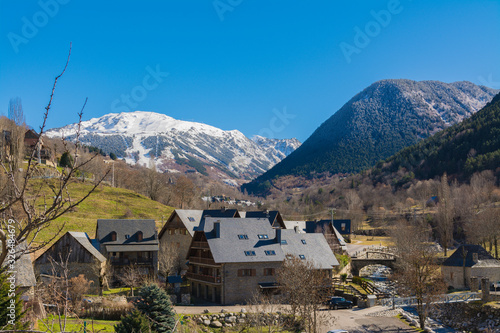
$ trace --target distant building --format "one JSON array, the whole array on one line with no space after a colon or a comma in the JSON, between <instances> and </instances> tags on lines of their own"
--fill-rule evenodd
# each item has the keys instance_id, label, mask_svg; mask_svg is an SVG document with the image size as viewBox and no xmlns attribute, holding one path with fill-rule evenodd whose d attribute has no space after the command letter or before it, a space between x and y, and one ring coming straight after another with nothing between
<instances>
[{"instance_id":1,"label":"distant building","mask_svg":"<svg viewBox=\"0 0 500 333\"><path fill-rule=\"evenodd\" d=\"M92 281L93 288L98 288L100 281L100 275L101 271L107 259L102 255L92 243L92 241L85 232L78 232L68 231L38 257L34 263L36 274L49 276L58 275L58 271L54 272L54 268L51 259L56 262L63 262L68 260L69 278L76 277L83 274L87 280Z\"/></svg>"},{"instance_id":2,"label":"distant building","mask_svg":"<svg viewBox=\"0 0 500 333\"><path fill-rule=\"evenodd\" d=\"M340 228L346 236L350 234L350 220L332 220L321 220L319 221L283 221L287 229L293 229L305 233L322 233L324 236L331 249L335 253L342 253L347 251L346 242L341 232L336 228Z\"/></svg>"},{"instance_id":3,"label":"distant building","mask_svg":"<svg viewBox=\"0 0 500 333\"><path fill-rule=\"evenodd\" d=\"M247 303L256 293L261 292L265 293L277 289L275 271L280 268L287 256L295 256L302 259L311 261L317 269L323 271L326 277L331 278L332 268L338 264L323 235L318 233L312 234L300 233L295 230L287 230L279 228L273 228L268 218L218 218L206 217L195 231L188 255L189 263L189 269L186 276L190 282L192 296L208 301L221 304Z\"/></svg>"},{"instance_id":4,"label":"distant building","mask_svg":"<svg viewBox=\"0 0 500 333\"><path fill-rule=\"evenodd\" d=\"M158 271L158 259L159 243L154 220L118 219L98 219L96 230L96 243L101 254L109 260L113 268L115 277L119 275L121 271L124 267L134 265L142 275L147 275L156 276Z\"/></svg>"},{"instance_id":5,"label":"distant building","mask_svg":"<svg viewBox=\"0 0 500 333\"><path fill-rule=\"evenodd\" d=\"M482 278L486 277L490 279L490 283L500 282L500 261L491 256L484 248L478 245L461 245L450 257L443 262L441 269L444 279L448 286L459 289L466 288L470 288L470 278L474 277Z\"/></svg>"}]
</instances>

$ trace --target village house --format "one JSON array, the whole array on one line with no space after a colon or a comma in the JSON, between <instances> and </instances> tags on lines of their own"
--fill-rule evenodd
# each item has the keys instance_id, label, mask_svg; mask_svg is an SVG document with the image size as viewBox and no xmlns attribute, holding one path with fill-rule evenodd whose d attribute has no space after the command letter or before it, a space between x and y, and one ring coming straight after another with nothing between
<instances>
[{"instance_id":1,"label":"village house","mask_svg":"<svg viewBox=\"0 0 500 333\"><path fill-rule=\"evenodd\" d=\"M105 264L106 259L97 249L92 243L92 241L85 232L80 232L68 231L51 246L47 249L35 260L34 265L35 271L37 276L43 275L48 276L59 275L52 262L53 261L61 263L67 260L68 264L69 274L68 278L76 277L83 274L87 280L92 281L92 288L98 288L100 282L101 272Z\"/></svg>"},{"instance_id":2,"label":"village house","mask_svg":"<svg viewBox=\"0 0 500 333\"><path fill-rule=\"evenodd\" d=\"M333 267L339 264L329 247L323 235L319 233L311 234L299 233L294 230L288 230L272 227L268 218L220 218L206 217L195 231L188 255L189 263L189 269L186 275L190 283L192 296L207 301L220 304L231 304L248 302L257 292L266 292L278 288L275 275L285 259L289 256L294 256L312 262L316 268L323 271L327 277L331 277Z\"/></svg>"},{"instance_id":3,"label":"village house","mask_svg":"<svg viewBox=\"0 0 500 333\"><path fill-rule=\"evenodd\" d=\"M247 212L240 212L241 217L244 218L266 218L270 221L269 222L273 228L280 228L285 229L286 227L284 223L284 221L279 211L249 211Z\"/></svg>"},{"instance_id":4,"label":"village house","mask_svg":"<svg viewBox=\"0 0 500 333\"><path fill-rule=\"evenodd\" d=\"M15 247L15 261L13 265L13 269L9 268L8 267L7 272L12 271L15 278L15 284L23 300L27 300L31 298L34 294L34 288L36 285L36 279L33 266L33 263L31 259L31 254L25 253L27 248L26 242L22 242ZM11 265L7 257L3 264L4 266Z\"/></svg>"},{"instance_id":5,"label":"village house","mask_svg":"<svg viewBox=\"0 0 500 333\"><path fill-rule=\"evenodd\" d=\"M158 272L158 258L159 244L154 220L118 219L98 219L96 230L96 244L100 252L106 259L110 261L115 277L119 276L120 273L124 267L133 266L143 275L147 275L156 276Z\"/></svg>"},{"instance_id":6,"label":"village house","mask_svg":"<svg viewBox=\"0 0 500 333\"><path fill-rule=\"evenodd\" d=\"M167 250L168 247L174 247L178 249L177 254L180 262L181 270L185 271L187 269L186 258L195 230L200 224L203 218L208 217L231 218L240 217L239 212L235 209L203 210L192 210L176 209L165 223L159 234L159 241L161 252L172 252ZM166 260L165 256L160 256L160 261ZM161 266L167 263L160 263Z\"/></svg>"},{"instance_id":7,"label":"village house","mask_svg":"<svg viewBox=\"0 0 500 333\"><path fill-rule=\"evenodd\" d=\"M490 284L500 282L500 261L491 256L484 248L478 245L461 245L450 257L443 262L441 269L443 277L448 286L458 289L471 288L470 280L473 277L477 278L479 284L482 278L489 278Z\"/></svg>"},{"instance_id":8,"label":"village house","mask_svg":"<svg viewBox=\"0 0 500 333\"><path fill-rule=\"evenodd\" d=\"M53 166L53 163L49 160L51 160L52 156L51 150L47 147L44 144L43 138L40 138L40 135L32 129L28 129L25 133L24 139L25 153L26 156L30 156L35 150L35 156L39 163L48 164Z\"/></svg>"}]
</instances>

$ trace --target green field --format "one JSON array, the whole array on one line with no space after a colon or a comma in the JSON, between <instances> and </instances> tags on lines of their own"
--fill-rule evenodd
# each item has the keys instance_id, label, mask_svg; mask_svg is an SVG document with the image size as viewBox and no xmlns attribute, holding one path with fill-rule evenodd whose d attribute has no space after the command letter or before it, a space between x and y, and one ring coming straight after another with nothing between
<instances>
[{"instance_id":1,"label":"green field","mask_svg":"<svg viewBox=\"0 0 500 333\"><path fill-rule=\"evenodd\" d=\"M75 231L86 232L91 238L95 237L95 232L97 219L117 219L121 218L128 219L155 219L157 228L161 228L162 220L166 221L174 209L129 190L101 185L84 201L72 211L66 214L52 222L49 227L41 231L37 238L38 242L51 239L61 226L65 223L61 236L67 231ZM88 183L74 182L69 185L69 192L72 198L72 201L81 198L86 192L90 190L92 185Z\"/></svg>"},{"instance_id":2,"label":"green field","mask_svg":"<svg viewBox=\"0 0 500 333\"><path fill-rule=\"evenodd\" d=\"M84 324L87 332L115 332L114 327L119 321L104 320L94 321L90 319L69 319L68 317L65 332L84 332ZM45 330L49 328L54 332L61 332L61 329L58 323L58 319L54 317L50 316L45 321L39 320L38 323L39 330Z\"/></svg>"}]
</instances>

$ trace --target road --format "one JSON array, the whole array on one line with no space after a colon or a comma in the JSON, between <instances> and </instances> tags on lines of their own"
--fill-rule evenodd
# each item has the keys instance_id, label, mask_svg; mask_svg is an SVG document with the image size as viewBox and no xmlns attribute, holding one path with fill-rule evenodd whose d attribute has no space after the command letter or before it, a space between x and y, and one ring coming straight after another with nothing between
<instances>
[{"instance_id":1,"label":"road","mask_svg":"<svg viewBox=\"0 0 500 333\"><path fill-rule=\"evenodd\" d=\"M417 332L396 317L383 317L369 316L370 314L388 309L377 305L376 307L363 309L356 308L352 309L332 310L325 310L321 311L318 317L321 324L319 332L325 332L335 329L347 329L350 333L375 332L397 332L404 333ZM244 308L249 312L253 312L251 306L243 305L235 306L175 306L175 312L185 314L202 314L205 309L212 313L219 313L223 308L228 312L239 312Z\"/></svg>"}]
</instances>

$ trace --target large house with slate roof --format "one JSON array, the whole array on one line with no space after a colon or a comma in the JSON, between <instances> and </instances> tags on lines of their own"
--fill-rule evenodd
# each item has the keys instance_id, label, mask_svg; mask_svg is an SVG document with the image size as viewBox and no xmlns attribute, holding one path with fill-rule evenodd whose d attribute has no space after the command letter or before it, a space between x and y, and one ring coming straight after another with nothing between
<instances>
[{"instance_id":1,"label":"large house with slate roof","mask_svg":"<svg viewBox=\"0 0 500 333\"><path fill-rule=\"evenodd\" d=\"M190 282L192 295L203 300L221 304L231 304L248 302L257 292L272 288L277 288L275 273L289 255L312 262L317 269L324 271L327 276L331 277L333 267L339 264L324 237L321 233L308 234L279 228L273 228L267 217L261 218L221 218L205 217L194 233L188 255L189 269L186 275Z\"/></svg>"},{"instance_id":2,"label":"large house with slate roof","mask_svg":"<svg viewBox=\"0 0 500 333\"><path fill-rule=\"evenodd\" d=\"M134 264L142 275L152 275L156 276L158 271L158 259L159 243L155 224L155 220L115 219L98 219L96 230L96 244L101 254L109 260L114 270L115 276L118 276L123 268Z\"/></svg>"},{"instance_id":3,"label":"large house with slate roof","mask_svg":"<svg viewBox=\"0 0 500 333\"><path fill-rule=\"evenodd\" d=\"M287 229L293 229L299 232L308 233L322 233L324 236L331 249L335 253L343 253L348 250L343 235L350 235L350 220L327 220L321 220L319 221L283 221ZM338 230L342 230L342 233Z\"/></svg>"},{"instance_id":4,"label":"large house with slate roof","mask_svg":"<svg viewBox=\"0 0 500 333\"><path fill-rule=\"evenodd\" d=\"M192 210L176 209L171 215L162 228L159 234L160 251L165 251L170 246L175 246L178 250L178 254L181 265L181 269L185 271L187 269L186 258L195 230L199 225L203 218L208 217L231 218L240 217L239 212L235 209L205 210ZM159 259L161 260L167 259L163 257Z\"/></svg>"},{"instance_id":5,"label":"large house with slate roof","mask_svg":"<svg viewBox=\"0 0 500 333\"><path fill-rule=\"evenodd\" d=\"M500 282L500 261L491 256L484 248L478 245L461 245L450 257L443 262L441 269L444 279L448 286L451 286L455 288L470 288L470 277L477 277L480 282L480 278L489 278L490 283L496 283Z\"/></svg>"},{"instance_id":6,"label":"large house with slate roof","mask_svg":"<svg viewBox=\"0 0 500 333\"><path fill-rule=\"evenodd\" d=\"M34 261L34 268L37 275L46 275L50 276L59 273L53 271L54 268L51 262L51 258L57 262L68 259L69 278L75 277L82 274L90 281L93 281L92 285L96 288L99 284L99 270L96 266L103 268L106 259L96 248L86 233L82 232L78 232L68 231Z\"/></svg>"}]
</instances>

